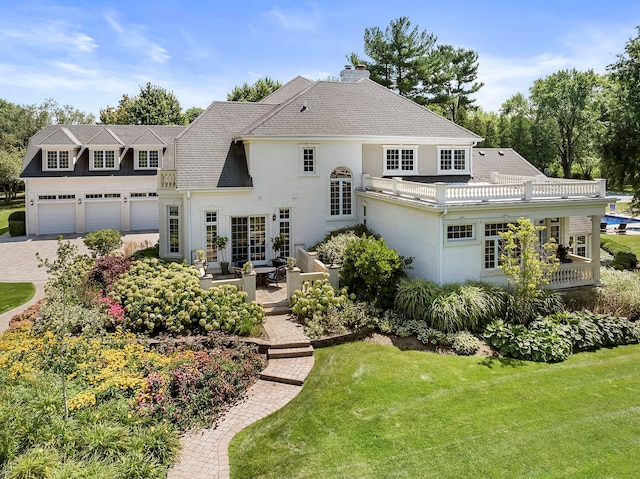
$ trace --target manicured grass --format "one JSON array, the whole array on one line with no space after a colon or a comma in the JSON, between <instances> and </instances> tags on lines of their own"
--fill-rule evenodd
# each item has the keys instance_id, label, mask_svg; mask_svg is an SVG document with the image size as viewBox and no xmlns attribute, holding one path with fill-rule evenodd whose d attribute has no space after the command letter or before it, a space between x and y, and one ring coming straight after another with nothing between
<instances>
[{"instance_id":1,"label":"manicured grass","mask_svg":"<svg viewBox=\"0 0 640 479\"><path fill-rule=\"evenodd\" d=\"M491 478L632 478L638 475L640 412L638 400L640 396L640 345L577 354L560 364L544 364L489 358L451 356L409 351L367 343L354 343L315 351L316 366L301 392L288 406L241 432L230 445L232 478L236 478L346 478L415 477L456 478L484 477Z\"/></svg>"},{"instance_id":2,"label":"manicured grass","mask_svg":"<svg viewBox=\"0 0 640 479\"><path fill-rule=\"evenodd\" d=\"M23 304L30 300L35 295L35 287L33 283L0 283L0 314L1 314Z\"/></svg>"},{"instance_id":3,"label":"manicured grass","mask_svg":"<svg viewBox=\"0 0 640 479\"><path fill-rule=\"evenodd\" d=\"M25 202L23 197L7 203L3 200L0 200L0 236L8 231L8 218L11 213L15 211L24 210L25 208Z\"/></svg>"},{"instance_id":4,"label":"manicured grass","mask_svg":"<svg viewBox=\"0 0 640 479\"><path fill-rule=\"evenodd\" d=\"M636 257L640 258L640 235L635 234L619 235L611 234L607 234L606 237L612 241L618 244L622 244L627 245L636 256Z\"/></svg>"}]
</instances>

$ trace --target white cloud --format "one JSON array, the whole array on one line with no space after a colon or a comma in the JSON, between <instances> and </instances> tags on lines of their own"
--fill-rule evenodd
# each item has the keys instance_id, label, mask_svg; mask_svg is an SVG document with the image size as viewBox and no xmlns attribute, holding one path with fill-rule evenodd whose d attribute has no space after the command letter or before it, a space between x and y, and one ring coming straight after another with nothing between
<instances>
[{"instance_id":1,"label":"white cloud","mask_svg":"<svg viewBox=\"0 0 640 479\"><path fill-rule=\"evenodd\" d=\"M76 51L89 53L94 51L98 46L93 38L83 33L70 33L73 28L67 23L56 21L52 21L34 25L25 30L5 30L1 32L2 36L19 40L22 45L33 45L47 47L70 47Z\"/></svg>"},{"instance_id":2,"label":"white cloud","mask_svg":"<svg viewBox=\"0 0 640 479\"><path fill-rule=\"evenodd\" d=\"M266 17L273 23L283 29L290 31L315 31L318 26L318 11L313 3L307 11L292 11L294 10L285 11L276 6L267 12L266 13Z\"/></svg>"},{"instance_id":3,"label":"white cloud","mask_svg":"<svg viewBox=\"0 0 640 479\"><path fill-rule=\"evenodd\" d=\"M146 56L152 61L156 63L165 63L171 58L166 49L149 39L145 34L146 27L134 24L123 24L116 18L117 14L113 13L105 15L105 19L109 25L118 35L118 42L129 51L133 51L142 56Z\"/></svg>"},{"instance_id":4,"label":"white cloud","mask_svg":"<svg viewBox=\"0 0 640 479\"><path fill-rule=\"evenodd\" d=\"M591 25L571 30L557 40L560 45L558 52L546 52L530 58L517 58L486 55L480 54L478 80L486 83L476 95L476 104L488 111L498 111L502 103L517 92L527 95L535 79L543 78L562 69L593 70L598 73L605 73L607 66L615 61L615 56L623 52L626 41L633 36L634 29L614 28L610 25Z\"/></svg>"}]
</instances>

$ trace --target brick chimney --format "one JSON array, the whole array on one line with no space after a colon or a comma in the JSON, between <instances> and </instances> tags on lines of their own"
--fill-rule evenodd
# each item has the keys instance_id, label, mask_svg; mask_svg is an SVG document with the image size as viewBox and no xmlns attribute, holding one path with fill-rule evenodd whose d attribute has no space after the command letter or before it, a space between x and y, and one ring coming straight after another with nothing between
<instances>
[{"instance_id":1,"label":"brick chimney","mask_svg":"<svg viewBox=\"0 0 640 479\"><path fill-rule=\"evenodd\" d=\"M340 73L340 78L341 82L354 82L362 78L369 78L370 74L365 65L357 65L354 71L351 65L345 65L344 69Z\"/></svg>"}]
</instances>

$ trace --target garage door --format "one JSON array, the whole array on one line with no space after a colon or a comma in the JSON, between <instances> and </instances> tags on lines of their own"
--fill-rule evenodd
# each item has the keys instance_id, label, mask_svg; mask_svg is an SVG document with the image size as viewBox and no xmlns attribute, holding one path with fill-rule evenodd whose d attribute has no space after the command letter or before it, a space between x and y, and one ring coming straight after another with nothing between
<instances>
[{"instance_id":1,"label":"garage door","mask_svg":"<svg viewBox=\"0 0 640 479\"><path fill-rule=\"evenodd\" d=\"M85 231L89 232L107 228L112 228L117 230L121 230L122 223L121 220L121 206L120 201L114 202L109 202L99 201L91 202L87 201L85 207Z\"/></svg>"},{"instance_id":2,"label":"garage door","mask_svg":"<svg viewBox=\"0 0 640 479\"><path fill-rule=\"evenodd\" d=\"M37 234L51 234L76 233L76 206L75 202L70 202L64 203L60 202L58 203L38 204L38 223Z\"/></svg>"},{"instance_id":3,"label":"garage door","mask_svg":"<svg viewBox=\"0 0 640 479\"><path fill-rule=\"evenodd\" d=\"M130 212L131 230L137 231L144 230L157 230L159 227L159 219L158 200L131 200L131 208Z\"/></svg>"}]
</instances>

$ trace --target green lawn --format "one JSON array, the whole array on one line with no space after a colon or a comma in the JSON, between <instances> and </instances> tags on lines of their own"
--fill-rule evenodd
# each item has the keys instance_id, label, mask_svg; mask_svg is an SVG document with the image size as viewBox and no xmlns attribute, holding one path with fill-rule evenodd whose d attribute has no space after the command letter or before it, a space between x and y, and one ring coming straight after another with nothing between
<instances>
[{"instance_id":1,"label":"green lawn","mask_svg":"<svg viewBox=\"0 0 640 479\"><path fill-rule=\"evenodd\" d=\"M25 202L23 197L22 197L7 203L2 199L0 199L0 236L8 231L8 218L11 213L15 211L24 210L25 208Z\"/></svg>"},{"instance_id":2,"label":"green lawn","mask_svg":"<svg viewBox=\"0 0 640 479\"><path fill-rule=\"evenodd\" d=\"M627 245L638 258L640 258L640 235L635 234L619 235L611 234L607 234L606 237L615 243Z\"/></svg>"},{"instance_id":3,"label":"green lawn","mask_svg":"<svg viewBox=\"0 0 640 479\"><path fill-rule=\"evenodd\" d=\"M561 364L543 364L475 357L461 357L411 351L360 342L315 351L316 366L300 394L288 406L241 432L230 445L232 478L387 478L618 478L637 478L639 469L640 436L640 345L577 354Z\"/></svg>"},{"instance_id":4,"label":"green lawn","mask_svg":"<svg viewBox=\"0 0 640 479\"><path fill-rule=\"evenodd\" d=\"M35 295L35 287L33 283L0 283L0 314L10 310L27 302Z\"/></svg>"}]
</instances>

